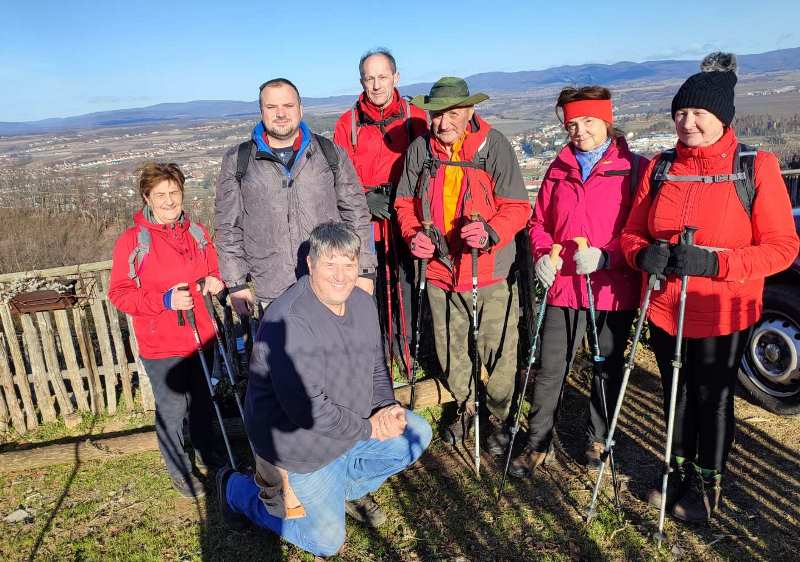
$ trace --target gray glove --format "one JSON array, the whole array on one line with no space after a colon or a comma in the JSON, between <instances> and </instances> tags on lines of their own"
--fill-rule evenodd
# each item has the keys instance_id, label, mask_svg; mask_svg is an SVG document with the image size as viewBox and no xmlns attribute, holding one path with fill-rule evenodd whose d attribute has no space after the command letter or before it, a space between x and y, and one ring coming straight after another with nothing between
<instances>
[{"instance_id":1,"label":"gray glove","mask_svg":"<svg viewBox=\"0 0 800 562\"><path fill-rule=\"evenodd\" d=\"M606 263L606 258L604 253L601 249L594 247L589 247L585 249L576 251L574 255L574 259L576 266L576 273L580 275L590 274L605 267Z\"/></svg>"},{"instance_id":2,"label":"gray glove","mask_svg":"<svg viewBox=\"0 0 800 562\"><path fill-rule=\"evenodd\" d=\"M556 271L561 269L563 262L559 256L557 259L557 265L556 269L553 269L551 259L549 255L544 255L538 259L534 266L535 274L540 283L546 288L549 288L553 283L555 279Z\"/></svg>"}]
</instances>

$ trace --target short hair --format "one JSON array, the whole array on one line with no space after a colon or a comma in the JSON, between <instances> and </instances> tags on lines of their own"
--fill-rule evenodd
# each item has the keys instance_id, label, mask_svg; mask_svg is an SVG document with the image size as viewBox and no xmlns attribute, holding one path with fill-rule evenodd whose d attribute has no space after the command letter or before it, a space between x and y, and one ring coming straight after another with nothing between
<instances>
[{"instance_id":1,"label":"short hair","mask_svg":"<svg viewBox=\"0 0 800 562\"><path fill-rule=\"evenodd\" d=\"M396 74L397 70L396 60L389 50L384 47L380 47L369 50L362 55L359 61L359 74L361 78L364 75L363 70L364 64L367 59L373 56L378 55L385 57L389 63L393 74Z\"/></svg>"},{"instance_id":2,"label":"short hair","mask_svg":"<svg viewBox=\"0 0 800 562\"><path fill-rule=\"evenodd\" d=\"M315 263L320 256L325 255L337 254L353 259L358 257L361 244L360 238L350 224L341 222L330 221L317 225L309 235L309 259Z\"/></svg>"},{"instance_id":3,"label":"short hair","mask_svg":"<svg viewBox=\"0 0 800 562\"><path fill-rule=\"evenodd\" d=\"M164 181L169 181L175 183L183 194L184 190L185 176L176 163L165 163L149 162L144 164L137 170L139 174L139 192L142 199L146 204L145 197L149 196L150 191L158 184Z\"/></svg>"},{"instance_id":4,"label":"short hair","mask_svg":"<svg viewBox=\"0 0 800 562\"><path fill-rule=\"evenodd\" d=\"M259 102L261 94L265 88L270 87L288 86L292 88L295 92L297 97L298 102L301 102L301 97L298 88L289 80L285 78L279 77L268 80L261 84L259 88Z\"/></svg>"}]
</instances>

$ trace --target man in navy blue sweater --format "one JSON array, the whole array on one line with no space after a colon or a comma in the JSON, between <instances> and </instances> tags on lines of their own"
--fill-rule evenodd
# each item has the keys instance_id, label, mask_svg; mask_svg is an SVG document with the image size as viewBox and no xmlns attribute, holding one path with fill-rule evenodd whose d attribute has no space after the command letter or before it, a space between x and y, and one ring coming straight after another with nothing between
<instances>
[{"instance_id":1,"label":"man in navy blue sweater","mask_svg":"<svg viewBox=\"0 0 800 562\"><path fill-rule=\"evenodd\" d=\"M331 222L316 226L309 238L308 274L273 302L262 319L253 350L245 408L245 426L256 453L256 474L251 477L227 469L218 473L219 501L224 520L231 525L239 525L249 520L276 533L297 546L318 556L331 556L340 550L345 538L345 511L359 519L374 522L377 506L365 495L378 489L386 479L415 462L431 442L431 428L425 420L397 404L384 360L377 310L371 296L354 285L359 274L359 238L348 224Z\"/></svg>"}]
</instances>

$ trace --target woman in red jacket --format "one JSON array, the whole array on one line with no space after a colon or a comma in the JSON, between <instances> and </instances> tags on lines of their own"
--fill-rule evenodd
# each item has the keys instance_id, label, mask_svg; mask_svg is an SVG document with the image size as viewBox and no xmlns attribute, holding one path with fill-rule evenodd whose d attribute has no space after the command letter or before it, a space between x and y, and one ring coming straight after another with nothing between
<instances>
[{"instance_id":1,"label":"woman in red jacket","mask_svg":"<svg viewBox=\"0 0 800 562\"><path fill-rule=\"evenodd\" d=\"M190 222L183 212L184 175L176 164L148 163L141 168L139 188L145 207L134 215L135 226L125 231L115 243L108 299L119 309L132 317L141 360L152 386L156 404L156 434L161 454L176 490L186 497L201 497L204 493L200 481L193 475L191 462L184 448L183 421L188 418L192 446L209 469L221 467L225 461L212 437L211 401L197 351L197 347L189 321L179 325L178 312L194 309L197 327L209 366L213 355L212 341L215 337L211 318L203 303L203 293L217 294L223 287L218 269L216 252L204 227ZM201 293L199 279L204 281Z\"/></svg>"},{"instance_id":2,"label":"woman in red jacket","mask_svg":"<svg viewBox=\"0 0 800 562\"><path fill-rule=\"evenodd\" d=\"M672 100L672 113L678 137L676 149L655 158L644 173L621 241L627 262L649 274L667 275L666 287L654 293L648 313L652 345L661 374L666 418L672 377L681 276L688 275L684 328L683 365L679 374L670 476L666 504L676 518L692 522L707 521L719 507L722 476L734 436L734 394L738 368L751 328L761 315L764 278L787 268L798 255L798 243L789 200L775 156L759 150L754 157L754 197L738 193L732 175L739 160L739 144L731 124L734 114L735 56L725 53L712 53L702 62L701 72L689 77ZM661 159L674 158L662 181L656 182L650 177ZM697 227L693 245L677 244L685 226ZM648 502L661 505L660 485L649 493ZM659 246L655 240L669 240L670 246Z\"/></svg>"},{"instance_id":3,"label":"woman in red jacket","mask_svg":"<svg viewBox=\"0 0 800 562\"><path fill-rule=\"evenodd\" d=\"M599 85L579 88L564 88L559 95L556 107L561 109L569 142L560 152L548 169L537 197L529 228L536 275L540 283L549 289L542 335L542 367L534 382L533 399L528 421L528 442L526 448L510 465L510 474L517 476L529 475L545 460L551 442L560 395L579 344L587 330L589 302L585 275L591 274L592 292L597 313L597 333L600 351L606 359L593 378L586 427L586 464L593 468L599 467L607 431L606 418L612 415L621 383L624 354L640 293L640 275L628 266L621 253L619 237L632 204L632 179L647 166L647 159L630 152L623 136L613 128L612 100L609 90ZM564 246L558 268L552 267L549 254L554 244ZM603 414L601 383L605 386L608 412ZM586 239L588 247L580 250L575 241L578 236Z\"/></svg>"}]
</instances>

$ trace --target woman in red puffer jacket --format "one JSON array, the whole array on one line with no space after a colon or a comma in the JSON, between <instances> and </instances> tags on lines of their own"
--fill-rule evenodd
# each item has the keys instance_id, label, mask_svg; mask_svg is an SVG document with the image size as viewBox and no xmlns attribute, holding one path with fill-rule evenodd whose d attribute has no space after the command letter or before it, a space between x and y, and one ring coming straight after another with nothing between
<instances>
[{"instance_id":1,"label":"woman in red puffer jacket","mask_svg":"<svg viewBox=\"0 0 800 562\"><path fill-rule=\"evenodd\" d=\"M643 175L621 242L626 261L648 274L666 275L666 287L653 294L649 314L652 345L661 374L666 418L672 377L672 360L676 342L681 276L689 275L684 322L683 364L679 374L670 475L668 480L667 507L676 518L692 522L707 521L718 508L721 495L721 478L733 440L735 418L733 410L738 367L752 328L761 314L764 278L787 268L798 255L798 242L789 199L774 155L758 150L754 162L754 196L749 215L731 177L739 144L731 124L734 114L735 58L732 54L714 53L703 61L700 72L687 79L672 101L672 113L678 137L674 159L658 192L652 192L651 176L663 154L653 160ZM697 227L693 245L677 244L685 226ZM660 481L647 497L657 507L661 500ZM669 240L670 246L657 245L656 240Z\"/></svg>"}]
</instances>

